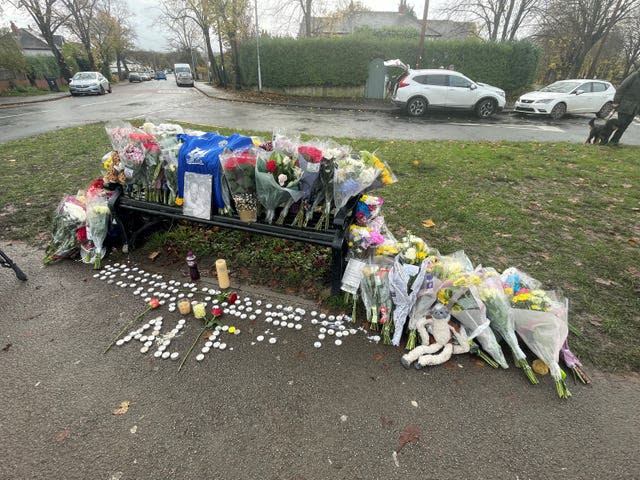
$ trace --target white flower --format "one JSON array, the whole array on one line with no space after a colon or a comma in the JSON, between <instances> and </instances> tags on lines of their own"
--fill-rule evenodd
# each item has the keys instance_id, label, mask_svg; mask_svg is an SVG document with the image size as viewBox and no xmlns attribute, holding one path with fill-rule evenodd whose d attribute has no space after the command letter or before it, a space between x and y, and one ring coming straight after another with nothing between
<instances>
[{"instance_id":1,"label":"white flower","mask_svg":"<svg viewBox=\"0 0 640 480\"><path fill-rule=\"evenodd\" d=\"M415 248L414 247L410 247L405 251L404 256L410 261L412 261L416 259L416 255L417 253Z\"/></svg>"},{"instance_id":2,"label":"white flower","mask_svg":"<svg viewBox=\"0 0 640 480\"><path fill-rule=\"evenodd\" d=\"M284 187L286 183L288 178L286 174L282 174L278 175L278 182L280 186Z\"/></svg>"}]
</instances>

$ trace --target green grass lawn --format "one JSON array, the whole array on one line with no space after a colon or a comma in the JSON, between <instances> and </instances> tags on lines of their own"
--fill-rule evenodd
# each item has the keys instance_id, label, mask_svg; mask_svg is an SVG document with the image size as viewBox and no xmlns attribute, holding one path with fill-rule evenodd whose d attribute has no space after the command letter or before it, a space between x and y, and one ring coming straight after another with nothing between
<instances>
[{"instance_id":1,"label":"green grass lawn","mask_svg":"<svg viewBox=\"0 0 640 480\"><path fill-rule=\"evenodd\" d=\"M613 148L563 143L416 141L366 141L341 138L336 140L358 149L376 150L390 165L400 181L378 192L385 200L383 211L387 223L397 237L410 230L444 253L463 249L474 263L501 269L514 265L543 282L546 288L560 289L570 300L571 345L583 360L609 370L640 370L640 147ZM101 157L111 148L103 125L90 125L53 132L0 145L0 239L25 240L42 247L48 242L52 214L63 194L74 193L100 174ZM209 259L226 257L237 279L259 283L294 294L328 298L330 250L217 229L203 230L178 225L170 233L154 236L144 248L161 250L166 261L183 267L185 250L192 248L202 259L202 268L214 265ZM421 224L430 218L436 226L427 229ZM266 131L241 133L268 135ZM209 127L227 134L232 131Z\"/></svg>"}]
</instances>

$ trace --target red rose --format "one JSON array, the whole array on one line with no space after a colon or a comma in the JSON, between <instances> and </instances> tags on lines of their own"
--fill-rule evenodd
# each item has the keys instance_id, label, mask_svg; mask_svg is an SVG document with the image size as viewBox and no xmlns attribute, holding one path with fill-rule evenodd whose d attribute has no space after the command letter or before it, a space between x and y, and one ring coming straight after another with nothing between
<instances>
[{"instance_id":1,"label":"red rose","mask_svg":"<svg viewBox=\"0 0 640 480\"><path fill-rule=\"evenodd\" d=\"M211 310L211 314L216 318L222 316L223 314L223 310L222 308L218 306L214 306Z\"/></svg>"},{"instance_id":2,"label":"red rose","mask_svg":"<svg viewBox=\"0 0 640 480\"><path fill-rule=\"evenodd\" d=\"M225 170L232 170L237 167L238 163L236 157L230 157L224 162L223 166Z\"/></svg>"},{"instance_id":3,"label":"red rose","mask_svg":"<svg viewBox=\"0 0 640 480\"><path fill-rule=\"evenodd\" d=\"M239 157L238 155L237 161L239 165L255 165L256 160L255 156L252 155L248 152L243 152Z\"/></svg>"},{"instance_id":4,"label":"red rose","mask_svg":"<svg viewBox=\"0 0 640 480\"><path fill-rule=\"evenodd\" d=\"M232 292L228 297L228 302L230 305L235 304L235 303L238 299L238 296L236 292Z\"/></svg>"},{"instance_id":5,"label":"red rose","mask_svg":"<svg viewBox=\"0 0 640 480\"><path fill-rule=\"evenodd\" d=\"M323 157L323 154L321 150L315 147L309 146L300 146L297 151L304 156L307 161L311 161L313 163L320 163Z\"/></svg>"},{"instance_id":6,"label":"red rose","mask_svg":"<svg viewBox=\"0 0 640 480\"><path fill-rule=\"evenodd\" d=\"M87 240L87 235L86 226L81 226L76 232L76 238L78 242L78 243L82 244L83 243Z\"/></svg>"},{"instance_id":7,"label":"red rose","mask_svg":"<svg viewBox=\"0 0 640 480\"><path fill-rule=\"evenodd\" d=\"M277 167L276 161L274 160L268 160L266 163L266 168L269 173L273 173L276 171Z\"/></svg>"},{"instance_id":8,"label":"red rose","mask_svg":"<svg viewBox=\"0 0 640 480\"><path fill-rule=\"evenodd\" d=\"M159 307L160 305L160 301L158 300L159 299L154 297L149 300L148 305L151 309L155 309Z\"/></svg>"}]
</instances>

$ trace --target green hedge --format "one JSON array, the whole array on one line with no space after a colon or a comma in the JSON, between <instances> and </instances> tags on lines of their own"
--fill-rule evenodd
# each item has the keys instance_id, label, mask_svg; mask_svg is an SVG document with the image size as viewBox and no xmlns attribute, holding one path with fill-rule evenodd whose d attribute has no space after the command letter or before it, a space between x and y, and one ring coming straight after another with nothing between
<instances>
[{"instance_id":1,"label":"green hedge","mask_svg":"<svg viewBox=\"0 0 640 480\"><path fill-rule=\"evenodd\" d=\"M37 55L35 56L26 56L29 67L29 72L32 77L36 79L43 79L46 77L60 78L60 72L58 64L54 56Z\"/></svg>"},{"instance_id":2,"label":"green hedge","mask_svg":"<svg viewBox=\"0 0 640 480\"><path fill-rule=\"evenodd\" d=\"M382 39L371 36L352 35L347 37L294 39L288 38L261 38L259 44L262 81L263 86L275 88L305 86L360 86L366 83L369 62L375 58L392 59L398 58L407 64L414 65L417 57L418 40L392 38ZM534 79L541 53L538 48L525 41L499 42L437 40L425 42L424 68L436 68L453 64L457 70L475 80L501 87L509 93L519 91L531 84ZM243 86L257 86L257 52L255 39L241 44L239 58L241 82Z\"/></svg>"}]
</instances>

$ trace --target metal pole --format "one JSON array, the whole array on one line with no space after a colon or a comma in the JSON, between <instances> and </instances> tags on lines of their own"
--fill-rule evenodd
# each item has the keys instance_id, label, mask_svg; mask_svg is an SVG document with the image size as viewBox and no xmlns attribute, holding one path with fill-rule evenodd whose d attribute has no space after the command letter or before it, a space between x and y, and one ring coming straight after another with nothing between
<instances>
[{"instance_id":1,"label":"metal pole","mask_svg":"<svg viewBox=\"0 0 640 480\"><path fill-rule=\"evenodd\" d=\"M260 62L259 41L259 37L258 14L257 0L255 0L255 6L256 28L256 35L257 57L258 80L259 91L262 91L261 68Z\"/></svg>"}]
</instances>

